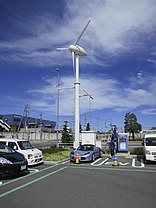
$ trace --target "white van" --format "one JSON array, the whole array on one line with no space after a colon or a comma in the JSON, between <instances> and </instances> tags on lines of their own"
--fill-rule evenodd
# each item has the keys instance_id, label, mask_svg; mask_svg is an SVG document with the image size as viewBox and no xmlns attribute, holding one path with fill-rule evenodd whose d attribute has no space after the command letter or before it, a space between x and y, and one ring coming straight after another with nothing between
<instances>
[{"instance_id":1,"label":"white van","mask_svg":"<svg viewBox=\"0 0 156 208\"><path fill-rule=\"evenodd\" d=\"M142 145L143 144L144 153L145 161L156 161L156 134L145 134L144 137Z\"/></svg>"},{"instance_id":2,"label":"white van","mask_svg":"<svg viewBox=\"0 0 156 208\"><path fill-rule=\"evenodd\" d=\"M29 166L38 164L43 163L43 158L42 151L41 151L38 149L34 147L33 146L28 140L20 139L14 139L0 138L0 143L4 144L15 150L20 153L22 153L25 157L27 159L28 163Z\"/></svg>"}]
</instances>

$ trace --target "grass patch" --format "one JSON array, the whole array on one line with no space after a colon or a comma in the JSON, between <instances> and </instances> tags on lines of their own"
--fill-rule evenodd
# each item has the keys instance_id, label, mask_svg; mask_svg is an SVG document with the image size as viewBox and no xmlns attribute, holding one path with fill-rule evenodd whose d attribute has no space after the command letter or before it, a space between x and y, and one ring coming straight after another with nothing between
<instances>
[{"instance_id":1,"label":"grass patch","mask_svg":"<svg viewBox=\"0 0 156 208\"><path fill-rule=\"evenodd\" d=\"M53 148L51 149L43 149L42 151L44 158L45 161L59 161L64 159L69 158L70 150L66 150L62 149Z\"/></svg>"}]
</instances>

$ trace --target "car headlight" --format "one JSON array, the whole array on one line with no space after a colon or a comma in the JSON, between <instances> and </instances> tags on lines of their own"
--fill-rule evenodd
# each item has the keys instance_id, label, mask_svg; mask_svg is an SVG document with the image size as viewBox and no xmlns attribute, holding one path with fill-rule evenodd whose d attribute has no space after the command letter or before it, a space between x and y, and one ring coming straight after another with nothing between
<instances>
[{"instance_id":1,"label":"car headlight","mask_svg":"<svg viewBox=\"0 0 156 208\"><path fill-rule=\"evenodd\" d=\"M33 159L33 155L32 154L28 154L28 159Z\"/></svg>"},{"instance_id":2,"label":"car headlight","mask_svg":"<svg viewBox=\"0 0 156 208\"><path fill-rule=\"evenodd\" d=\"M2 157L0 157L0 163L3 164L14 164L12 162Z\"/></svg>"},{"instance_id":3,"label":"car headlight","mask_svg":"<svg viewBox=\"0 0 156 208\"><path fill-rule=\"evenodd\" d=\"M150 155L150 151L148 149L147 151L146 149L145 154Z\"/></svg>"}]
</instances>

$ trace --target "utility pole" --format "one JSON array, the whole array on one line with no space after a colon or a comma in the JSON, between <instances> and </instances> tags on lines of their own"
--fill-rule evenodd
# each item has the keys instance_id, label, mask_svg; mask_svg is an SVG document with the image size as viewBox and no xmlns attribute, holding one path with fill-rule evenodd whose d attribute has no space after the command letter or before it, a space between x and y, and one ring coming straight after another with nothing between
<instances>
[{"instance_id":1,"label":"utility pole","mask_svg":"<svg viewBox=\"0 0 156 208\"><path fill-rule=\"evenodd\" d=\"M60 73L58 72L60 72L59 68L56 68L57 73L58 77L58 81L57 79L58 82L56 88L57 86L57 134L56 135L57 147L59 147L59 137L58 139L59 133L59 94L60 80Z\"/></svg>"},{"instance_id":2,"label":"utility pole","mask_svg":"<svg viewBox=\"0 0 156 208\"><path fill-rule=\"evenodd\" d=\"M25 133L29 133L28 132L27 120L29 111L29 107L28 103L25 107Z\"/></svg>"},{"instance_id":3,"label":"utility pole","mask_svg":"<svg viewBox=\"0 0 156 208\"><path fill-rule=\"evenodd\" d=\"M42 112L40 115L40 140L42 140Z\"/></svg>"},{"instance_id":4,"label":"utility pole","mask_svg":"<svg viewBox=\"0 0 156 208\"><path fill-rule=\"evenodd\" d=\"M24 108L23 114L21 118L20 122L18 126L17 133L16 137L17 136L18 139L18 134L20 130L22 122L23 122L23 118L24 119L24 123L25 133L27 133L27 118L29 111L29 106L27 103Z\"/></svg>"}]
</instances>

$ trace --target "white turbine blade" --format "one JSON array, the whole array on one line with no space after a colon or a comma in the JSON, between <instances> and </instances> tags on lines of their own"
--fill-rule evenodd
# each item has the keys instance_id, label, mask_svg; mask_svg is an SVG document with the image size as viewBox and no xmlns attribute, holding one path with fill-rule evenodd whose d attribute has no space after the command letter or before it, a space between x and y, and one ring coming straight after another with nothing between
<instances>
[{"instance_id":1,"label":"white turbine blade","mask_svg":"<svg viewBox=\"0 0 156 208\"><path fill-rule=\"evenodd\" d=\"M71 52L72 56L72 65L73 71L73 75L75 75L75 56L74 52Z\"/></svg>"},{"instance_id":2,"label":"white turbine blade","mask_svg":"<svg viewBox=\"0 0 156 208\"><path fill-rule=\"evenodd\" d=\"M56 50L60 51L63 50L68 50L70 48L57 48Z\"/></svg>"},{"instance_id":3,"label":"white turbine blade","mask_svg":"<svg viewBox=\"0 0 156 208\"><path fill-rule=\"evenodd\" d=\"M88 22L78 37L74 44L74 45L78 45L77 44L84 33L88 26L91 21L90 19Z\"/></svg>"}]
</instances>

